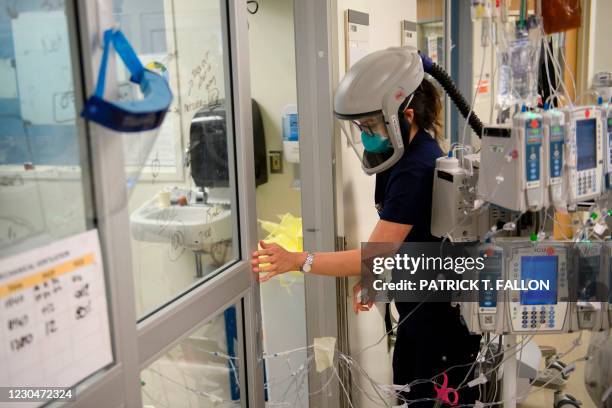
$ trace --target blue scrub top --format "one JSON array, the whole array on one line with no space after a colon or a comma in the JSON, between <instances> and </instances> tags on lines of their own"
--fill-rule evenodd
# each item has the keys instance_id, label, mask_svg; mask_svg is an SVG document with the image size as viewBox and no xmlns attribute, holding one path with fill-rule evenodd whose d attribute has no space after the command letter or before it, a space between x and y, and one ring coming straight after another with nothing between
<instances>
[{"instance_id":1,"label":"blue scrub top","mask_svg":"<svg viewBox=\"0 0 612 408\"><path fill-rule=\"evenodd\" d=\"M418 379L429 378L455 365L462 365L463 369L456 369L448 374L452 385L456 387L469 373L470 365L476 357L479 347L480 336L470 334L461 321L459 309L447 303L437 303L427 302L421 305L413 302L395 302L402 322L398 327L393 359L393 384L406 384ZM420 130L406 147L404 155L393 167L384 172L377 174L376 181L375 199L381 220L414 226L404 242L424 242L441 241L430 233L434 169L436 160L444 154L433 137L425 131ZM410 399L431 398L435 397L433 386L429 383L419 386L411 387L411 392L406 396ZM465 390L461 395L461 403L473 402L474 398ZM421 405L415 404L416 407L433 405L430 400Z\"/></svg>"},{"instance_id":2,"label":"blue scrub top","mask_svg":"<svg viewBox=\"0 0 612 408\"><path fill-rule=\"evenodd\" d=\"M430 233L433 182L433 178L436 161L443 153L434 138L424 130L420 130L407 146L403 156L394 166L384 172L378 173L376 177L375 200L380 219L391 222L412 225L412 229L406 238L404 242L422 242L439 241Z\"/></svg>"}]
</instances>

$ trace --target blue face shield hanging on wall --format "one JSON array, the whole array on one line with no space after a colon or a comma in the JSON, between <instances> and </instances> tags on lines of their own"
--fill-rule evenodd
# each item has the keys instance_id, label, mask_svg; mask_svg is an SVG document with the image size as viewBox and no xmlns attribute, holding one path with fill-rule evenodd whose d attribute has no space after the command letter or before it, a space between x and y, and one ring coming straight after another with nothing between
<instances>
[{"instance_id":1,"label":"blue face shield hanging on wall","mask_svg":"<svg viewBox=\"0 0 612 408\"><path fill-rule=\"evenodd\" d=\"M131 46L121 31L108 29L104 34L104 46L101 64L95 92L86 102L81 116L96 123L119 132L140 132L154 129L160 126L172 101L172 93L166 80L157 74L145 69ZM131 74L130 81L139 85L144 98L140 100L128 101L109 101L104 99L105 81L109 50L111 43Z\"/></svg>"}]
</instances>

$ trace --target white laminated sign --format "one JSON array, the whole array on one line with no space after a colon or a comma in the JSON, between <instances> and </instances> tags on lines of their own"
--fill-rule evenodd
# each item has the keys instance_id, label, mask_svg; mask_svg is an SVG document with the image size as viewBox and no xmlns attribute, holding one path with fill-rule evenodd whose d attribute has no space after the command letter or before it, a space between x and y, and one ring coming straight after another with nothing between
<instances>
[{"instance_id":1,"label":"white laminated sign","mask_svg":"<svg viewBox=\"0 0 612 408\"><path fill-rule=\"evenodd\" d=\"M70 387L113 362L104 274L97 230L91 230L81 234L54 242L46 246L0 260L0 387Z\"/></svg>"}]
</instances>

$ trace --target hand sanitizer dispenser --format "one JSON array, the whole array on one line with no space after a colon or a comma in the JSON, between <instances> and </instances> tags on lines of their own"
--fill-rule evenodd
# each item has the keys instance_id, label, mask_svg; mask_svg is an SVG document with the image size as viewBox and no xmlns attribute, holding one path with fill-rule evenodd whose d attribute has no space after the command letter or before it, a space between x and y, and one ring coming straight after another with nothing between
<instances>
[{"instance_id":1,"label":"hand sanitizer dispenser","mask_svg":"<svg viewBox=\"0 0 612 408\"><path fill-rule=\"evenodd\" d=\"M299 134L298 113L296 105L287 105L283 111L283 151L286 161L290 163L299 163Z\"/></svg>"}]
</instances>

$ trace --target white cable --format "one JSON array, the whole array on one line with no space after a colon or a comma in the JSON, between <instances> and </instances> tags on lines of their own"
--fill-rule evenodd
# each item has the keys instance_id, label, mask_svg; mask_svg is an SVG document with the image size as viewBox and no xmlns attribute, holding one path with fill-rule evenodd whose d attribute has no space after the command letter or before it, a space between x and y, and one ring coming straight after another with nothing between
<instances>
[{"instance_id":1,"label":"white cable","mask_svg":"<svg viewBox=\"0 0 612 408\"><path fill-rule=\"evenodd\" d=\"M583 97L587 95L593 95L597 98L596 99L600 97L601 96L599 92L597 90L593 89L589 89L576 96L575 101L577 103Z\"/></svg>"},{"instance_id":2,"label":"white cable","mask_svg":"<svg viewBox=\"0 0 612 408\"><path fill-rule=\"evenodd\" d=\"M421 401L436 401L436 398L424 398L411 400L405 397L406 391L409 396L409 388L417 384L434 384L436 378L439 374L429 379L418 379L405 386L400 386L380 384L371 378L357 363L355 359L336 350L338 368L334 365L329 379L319 390L308 394L312 395L321 392L327 388L333 378L337 378L344 393L348 396L348 390L337 370L342 366L347 368L349 372L353 372L366 380L371 386L374 393L366 391L357 380L357 375L352 376L354 385L359 389L363 396L370 400L373 404L388 407L385 396L394 397L409 404ZM540 332L540 327L539 330L522 337L521 341L506 349L502 349L483 361L495 361L499 355L505 356L499 363L482 375L486 376L498 370L504 362L521 352L532 339ZM548 368L554 363L572 351L581 344L582 331L567 350L557 355L549 363L546 368ZM306 364L297 371L300 377L305 378L312 360L311 356ZM490 406L500 405L500 401L483 405ZM497 393L497 383L492 384L495 396ZM461 384L456 390L465 389L468 385ZM491 338L486 345L492 344L497 338ZM280 402L274 402L273 405L287 405ZM527 392L529 393L538 392L541 388ZM570 367L580 359L567 365ZM301 396L296 395L296 402ZM458 406L472 406L466 404ZM515 394L512 399L518 398ZM295 394L300 394L298 389ZM450 371L453 367L444 371Z\"/></svg>"},{"instance_id":3,"label":"white cable","mask_svg":"<svg viewBox=\"0 0 612 408\"><path fill-rule=\"evenodd\" d=\"M479 94L479 89L482 79L484 72L484 67L486 59L487 49L483 49L483 54L481 64L480 72L477 84L477 88L474 92L474 96L470 108L468 115L466 116L463 131L459 143L465 147L465 138L467 131L467 127L470 118L473 112L476 101ZM473 85L472 88L473 90Z\"/></svg>"},{"instance_id":4,"label":"white cable","mask_svg":"<svg viewBox=\"0 0 612 408\"><path fill-rule=\"evenodd\" d=\"M551 55L551 51L546 40L546 37L543 37L544 41L545 49L545 66L548 78L549 86L551 90L551 94L547 99L554 97L558 99L559 95L558 89L563 81L563 77L559 77L557 70L556 71L554 61L554 57L555 56ZM549 60L553 65L553 69L555 70L555 74L559 82L555 88L553 89L550 79L549 64L548 65ZM540 29L543 30L543 28ZM569 94L568 97L569 99Z\"/></svg>"},{"instance_id":5,"label":"white cable","mask_svg":"<svg viewBox=\"0 0 612 408\"><path fill-rule=\"evenodd\" d=\"M564 66L567 70L571 79L574 92L574 95L576 95L577 89L575 79L572 70L567 63L565 59L564 53L564 49L560 47L559 47L561 58L563 62ZM566 43L566 34L565 32L559 35L562 35L564 39L563 42L564 47Z\"/></svg>"},{"instance_id":6,"label":"white cable","mask_svg":"<svg viewBox=\"0 0 612 408\"><path fill-rule=\"evenodd\" d=\"M548 385L565 373L563 371L559 371L547 381L543 385L534 386L535 379L528 384L532 387L522 394L516 394L509 399L504 400L496 402L487 403L485 406L491 406L501 405L502 407L508 402L513 402L521 400L530 395L545 389L547 385ZM567 366L572 366L579 362L587 361L589 358L588 356L584 356L567 364Z\"/></svg>"},{"instance_id":7,"label":"white cable","mask_svg":"<svg viewBox=\"0 0 612 408\"><path fill-rule=\"evenodd\" d=\"M195 394L206 398L213 402L229 403L233 404L234 402L230 400L225 400L218 396L208 392L195 389L186 385L182 384L175 380L162 374L157 370L152 368L148 368L148 370L156 374L161 378L182 388Z\"/></svg>"},{"instance_id":8,"label":"white cable","mask_svg":"<svg viewBox=\"0 0 612 408\"><path fill-rule=\"evenodd\" d=\"M346 399L348 403L351 408L354 408L351 402L351 398L347 390L346 389L342 380L338 374L337 370L332 366L333 373L334 373L336 378L337 378L344 393L346 397Z\"/></svg>"},{"instance_id":9,"label":"white cable","mask_svg":"<svg viewBox=\"0 0 612 408\"><path fill-rule=\"evenodd\" d=\"M542 35L545 53L545 66L549 79L549 86L552 90L551 95L549 98L554 95L555 96L559 96L558 90L561 85L562 80L563 82L563 77L559 77L558 73L556 68L554 55L552 55L552 51L548 45L546 33L543 31L543 27L539 27ZM550 61L553 65L553 69L557 78L559 79L559 83L557 85L553 90L552 85L550 79L549 66L548 62Z\"/></svg>"},{"instance_id":10,"label":"white cable","mask_svg":"<svg viewBox=\"0 0 612 408\"><path fill-rule=\"evenodd\" d=\"M262 357L263 359L267 359L284 356L291 354L296 352L303 351L313 348L314 348L314 345L309 345L311 346L306 346L280 352L268 353L263 353Z\"/></svg>"},{"instance_id":11,"label":"white cable","mask_svg":"<svg viewBox=\"0 0 612 408\"><path fill-rule=\"evenodd\" d=\"M569 91L568 91L563 79L563 72L562 68L550 50L546 49L549 54L550 57L553 64L553 68L557 77L560 78L560 84L564 91L567 97L569 103L573 108L573 103L570 97Z\"/></svg>"},{"instance_id":12,"label":"white cable","mask_svg":"<svg viewBox=\"0 0 612 408\"><path fill-rule=\"evenodd\" d=\"M388 331L381 336L378 341L363 348L353 355L358 356L362 353L374 347L379 344L391 333L408 319L412 314L416 312L419 308L431 295L431 292L425 300L417 304L414 309L413 309L395 325Z\"/></svg>"}]
</instances>

